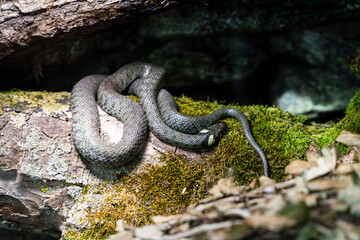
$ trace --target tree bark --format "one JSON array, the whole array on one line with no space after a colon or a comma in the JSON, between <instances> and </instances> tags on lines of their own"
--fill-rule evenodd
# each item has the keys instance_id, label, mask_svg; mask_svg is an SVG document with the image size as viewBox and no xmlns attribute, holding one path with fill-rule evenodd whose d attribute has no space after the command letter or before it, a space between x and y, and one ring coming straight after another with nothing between
<instances>
[{"instance_id":1,"label":"tree bark","mask_svg":"<svg viewBox=\"0 0 360 240\"><path fill-rule=\"evenodd\" d=\"M143 15L153 13L177 4L181 1L177 0L91 0L87 1L71 0L42 0L38 1L26 0L5 0L0 2L0 61L5 58L11 55L19 52L20 56L24 54L30 54L45 47L50 47L92 32L98 29L104 29L114 21L121 23Z\"/></svg>"},{"instance_id":2,"label":"tree bark","mask_svg":"<svg viewBox=\"0 0 360 240\"><path fill-rule=\"evenodd\" d=\"M120 176L130 173L135 174L141 172L144 165L149 163L158 165L159 161L156 157L159 151L171 151L187 155L190 161L201 159L202 154L178 149L162 142L151 134L138 157L129 165L116 169L111 169L91 164L79 156L72 139L71 134L70 94L66 92L54 93L32 92L20 92L8 93L9 97L4 93L0 95L0 216L4 228L11 229L15 226L19 229L31 231L35 229L49 233L59 233L62 229L65 222L73 227L79 224L78 216L68 212L75 212L80 215L84 213L77 209L72 209L78 198L82 196L84 187L114 181ZM122 124L114 118L101 111L100 116L100 125L102 136L105 141L115 142L121 139Z\"/></svg>"}]
</instances>

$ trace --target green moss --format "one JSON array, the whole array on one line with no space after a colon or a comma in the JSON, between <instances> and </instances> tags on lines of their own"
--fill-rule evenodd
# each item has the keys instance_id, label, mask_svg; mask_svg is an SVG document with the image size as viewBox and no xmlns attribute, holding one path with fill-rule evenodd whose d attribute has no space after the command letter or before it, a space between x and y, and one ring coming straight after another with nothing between
<instances>
[{"instance_id":1,"label":"green moss","mask_svg":"<svg viewBox=\"0 0 360 240\"><path fill-rule=\"evenodd\" d=\"M106 196L105 200L101 206L97 209L89 208L86 218L89 223L88 228L79 232L69 231L63 239L102 239L107 237L115 230L115 223L117 219L123 219L128 224L135 226L145 225L151 223L150 217L156 215L163 215L176 214L182 212L189 205L203 198L206 193L206 166L203 164L189 164L185 157L169 153L160 156L161 166L153 166L149 165L145 167L145 171L132 177L127 176L116 182L99 185L97 191L101 191L102 195Z\"/></svg>"},{"instance_id":2,"label":"green moss","mask_svg":"<svg viewBox=\"0 0 360 240\"><path fill-rule=\"evenodd\" d=\"M130 186L134 186L132 189L132 193L141 199L144 203L140 208L139 214L145 216L149 212L164 215L175 214L179 213L187 206L203 198L206 193L205 179L206 175L206 166L203 164L189 164L185 156L178 155L173 153L166 153L161 156L160 159L163 164L162 166L150 166L145 172L134 178L129 178L127 182ZM148 217L143 219L143 222L134 222L134 219L128 219L135 225L142 225L151 221Z\"/></svg>"},{"instance_id":3,"label":"green moss","mask_svg":"<svg viewBox=\"0 0 360 240\"><path fill-rule=\"evenodd\" d=\"M354 108L358 108L357 107L360 103L360 88L352 99L351 99L349 104L346 110L346 114L349 114Z\"/></svg>"},{"instance_id":4,"label":"green moss","mask_svg":"<svg viewBox=\"0 0 360 240\"><path fill-rule=\"evenodd\" d=\"M175 214L180 213L187 206L207 196L207 189L213 184L232 166L237 166L237 180L240 185L248 184L255 178L263 174L263 167L260 159L248 143L243 133L240 123L233 119L224 120L228 125L228 131L210 155L204 158L202 162L189 164L185 157L172 153L165 153L160 157L162 164L158 166L147 165L144 172L131 176L126 176L118 181L98 186L99 190L108 196L99 210L90 209L86 218L90 223L88 228L79 232L68 232L64 239L103 239L114 231L116 220L123 219L129 224L136 226L145 225L151 223L151 216ZM360 133L360 107L358 93L354 98L346 116L338 122L325 125L306 125L307 118L303 116L296 116L273 107L231 105L243 111L249 120L254 137L265 153L269 161L272 178L278 181L284 180L284 168L293 159L305 159L305 154L310 143L315 143L319 148L335 144L335 140L341 130L348 130L356 133ZM176 98L181 113L188 115L198 115L207 114L223 106L217 102L201 101L196 102L186 96ZM337 144L338 148L343 152L348 150L341 144Z\"/></svg>"},{"instance_id":5,"label":"green moss","mask_svg":"<svg viewBox=\"0 0 360 240\"><path fill-rule=\"evenodd\" d=\"M356 56L351 59L348 63L349 68L360 78L360 51L359 51Z\"/></svg>"},{"instance_id":6,"label":"green moss","mask_svg":"<svg viewBox=\"0 0 360 240\"><path fill-rule=\"evenodd\" d=\"M244 106L230 105L233 107L243 111L249 120L252 130L255 139L264 151L268 158L271 168L272 178L279 181L283 179L283 171L285 167L291 159L304 159L306 150L311 140L309 133L303 123L308 119L303 116L296 116L273 107L255 106ZM228 131L221 141L213 154L206 161L214 165L214 174L218 175L224 174L227 169L233 165L238 166L238 179L239 184L248 184L256 177L263 175L263 166L259 157L249 144L246 139L240 123L233 119L226 119L225 121L228 125ZM217 103L205 102L195 102L184 96L177 99L181 112L188 115L194 115L207 114L219 108L225 106Z\"/></svg>"},{"instance_id":7,"label":"green moss","mask_svg":"<svg viewBox=\"0 0 360 240\"><path fill-rule=\"evenodd\" d=\"M70 97L70 93L66 92L57 92L23 91L16 89L4 92L0 92L0 114L2 114L5 108L9 108L15 110L23 110L31 108L40 110L48 112L59 111L65 111L69 109L69 105L63 103L67 102Z\"/></svg>"},{"instance_id":8,"label":"green moss","mask_svg":"<svg viewBox=\"0 0 360 240\"><path fill-rule=\"evenodd\" d=\"M360 51L359 51L356 56L351 59L348 63L349 68L355 73L358 78L360 78ZM352 98L346 110L346 115L347 113L348 115L352 108L356 107L356 105L360 104L360 88L356 95Z\"/></svg>"},{"instance_id":9,"label":"green moss","mask_svg":"<svg viewBox=\"0 0 360 240\"><path fill-rule=\"evenodd\" d=\"M213 184L232 166L237 166L237 180L240 185L245 185L249 183L255 178L263 175L263 167L260 159L245 138L240 123L233 119L224 119L228 126L228 131L217 146L209 156L204 157L203 161L189 164L185 157L171 153L161 155L162 166L147 165L143 173L123 177L117 181L95 186L99 192L104 193L107 197L100 208L89 209L86 219L89 223L88 227L80 232L70 231L64 239L102 239L112 233L117 219L122 219L135 226L150 224L152 215L180 213L187 206L207 196L207 189ZM271 177L279 182L284 179L284 168L292 159L305 159L305 153L310 143L315 143L319 148L334 144L336 138L342 129L357 133L360 133L360 90L350 102L345 117L336 123L325 125L307 125L307 119L303 116L296 116L273 107L255 106L244 106L230 105L244 112L248 119L255 139L264 151L269 161ZM69 110L69 93L28 92L16 90L0 93L1 110L5 108L17 109L38 108L46 111ZM196 116L210 113L224 105L216 102L204 101L195 101L185 96L176 98L180 111L184 114ZM337 144L340 151L345 152L349 149L341 144ZM135 96L131 98L138 100ZM86 189L85 193L90 191Z\"/></svg>"}]
</instances>

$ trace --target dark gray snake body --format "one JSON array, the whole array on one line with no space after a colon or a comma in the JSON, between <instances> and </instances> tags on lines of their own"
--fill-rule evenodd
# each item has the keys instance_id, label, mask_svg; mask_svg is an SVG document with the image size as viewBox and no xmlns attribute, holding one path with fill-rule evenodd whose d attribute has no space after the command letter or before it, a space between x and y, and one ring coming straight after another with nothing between
<instances>
[{"instance_id":1,"label":"dark gray snake body","mask_svg":"<svg viewBox=\"0 0 360 240\"><path fill-rule=\"evenodd\" d=\"M229 117L235 118L241 122L246 137L251 145L259 155L263 162L265 176L269 176L267 159L263 151L257 144L252 136L248 121L242 112L234 108L227 107L219 109L208 115L195 117L184 116L177 112L176 104L171 94L161 88L162 81L165 71L161 68L152 65L141 63L135 63L124 66L110 76L92 75L84 78L75 85L71 94L71 102L73 117L73 136L77 149L82 156L91 162L108 167L118 167L126 164L138 154L147 135L148 124L153 134L164 142L183 148L201 148L213 145L221 136L226 125L225 123L217 123L218 120ZM124 131L121 139L116 145L107 143L100 139L99 130L99 120L96 102L96 92L98 103L103 110L119 119L124 125ZM133 100L119 94L124 92L130 87L129 92L138 95L140 101L140 105Z\"/></svg>"}]
</instances>

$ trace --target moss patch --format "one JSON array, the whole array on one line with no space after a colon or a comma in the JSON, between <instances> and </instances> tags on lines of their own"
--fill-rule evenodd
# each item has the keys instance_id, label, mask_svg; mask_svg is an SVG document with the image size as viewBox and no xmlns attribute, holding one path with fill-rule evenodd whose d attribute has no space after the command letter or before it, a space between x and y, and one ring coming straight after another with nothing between
<instances>
[{"instance_id":1,"label":"moss patch","mask_svg":"<svg viewBox=\"0 0 360 240\"><path fill-rule=\"evenodd\" d=\"M147 166L145 172L134 176L126 176L119 180L104 185L94 186L100 192L106 195L106 199L99 208L88 210L86 218L89 223L88 228L80 232L70 231L63 239L102 239L113 233L116 220L123 219L129 224L136 226L145 225L151 223L151 216L174 214L180 213L187 206L207 196L207 188L216 182L232 166L237 166L237 180L240 185L248 184L255 178L263 174L263 167L260 159L248 143L243 133L240 123L232 119L225 120L228 125L228 131L214 151L209 157L204 158L202 163L195 163L189 164L184 157L171 153L163 154L161 158L163 165L159 166ZM356 133L360 133L360 109L359 98L355 96L346 116L340 122L323 125L307 124L307 118L303 116L296 116L273 107L255 106L244 106L230 105L243 111L248 118L255 138L264 151L269 160L271 177L278 181L284 180L284 168L293 159L305 159L305 154L310 143L314 143L320 148L327 145L333 145L339 132L344 129ZM187 97L183 96L176 99L181 112L188 115L196 115L207 114L224 105L215 102L203 101L196 102ZM336 144L342 152L348 149L341 144Z\"/></svg>"},{"instance_id":2,"label":"moss patch","mask_svg":"<svg viewBox=\"0 0 360 240\"><path fill-rule=\"evenodd\" d=\"M357 108L360 103L360 88L358 91L352 99L351 99L349 104L346 110L346 114L348 114L352 111Z\"/></svg>"},{"instance_id":3,"label":"moss patch","mask_svg":"<svg viewBox=\"0 0 360 240\"><path fill-rule=\"evenodd\" d=\"M290 158L303 158L310 140L308 132L304 128L303 122L308 118L301 116L295 116L280 110L274 107L254 106L245 106L229 105L244 112L250 122L252 131L255 139L264 151L269 160L272 177L278 181L283 179L283 170ZM234 165L238 167L238 181L240 185L248 184L256 177L263 175L263 166L259 157L249 144L246 139L240 123L234 119L227 119L223 121L228 124L228 132L223 138L214 152L207 161L211 163L214 167L214 174L218 176L224 174L227 169ZM181 112L190 115L193 113L197 114L199 110L203 110L203 114L208 114L216 109L225 106L217 103L203 102L194 102L190 99L183 96L178 101Z\"/></svg>"},{"instance_id":4,"label":"moss patch","mask_svg":"<svg viewBox=\"0 0 360 240\"><path fill-rule=\"evenodd\" d=\"M12 90L4 92L0 92L0 114L3 114L4 109L9 108L16 110L34 109L41 110L47 112L66 111L70 109L68 104L70 97L70 93L66 92L56 92L34 91L24 91L14 89L16 90Z\"/></svg>"},{"instance_id":5,"label":"moss patch","mask_svg":"<svg viewBox=\"0 0 360 240\"><path fill-rule=\"evenodd\" d=\"M360 78L360 50L348 63L349 68Z\"/></svg>"},{"instance_id":6,"label":"moss patch","mask_svg":"<svg viewBox=\"0 0 360 240\"><path fill-rule=\"evenodd\" d=\"M358 78L360 78L360 51L359 51L356 56L351 59L348 63L349 68L355 73ZM359 104L360 104L360 88L357 93L351 100L346 110L346 114L349 114L352 109L357 107L355 106Z\"/></svg>"},{"instance_id":7,"label":"moss patch","mask_svg":"<svg viewBox=\"0 0 360 240\"><path fill-rule=\"evenodd\" d=\"M102 204L96 208L92 208L88 209L85 221L88 222L90 227L79 232L72 231L68 232L64 239L101 239L105 238L114 232L116 220L121 219L134 226L139 226L151 223L150 216L162 214L165 215L181 213L187 206L203 198L206 194L206 183L205 179L206 167L204 164L195 165L195 164L190 165L184 156L180 156L175 154L167 153L160 156L163 166L147 166L144 172L136 175L123 177L120 181L94 186L86 191L90 194L100 191L102 196L105 196Z\"/></svg>"}]
</instances>

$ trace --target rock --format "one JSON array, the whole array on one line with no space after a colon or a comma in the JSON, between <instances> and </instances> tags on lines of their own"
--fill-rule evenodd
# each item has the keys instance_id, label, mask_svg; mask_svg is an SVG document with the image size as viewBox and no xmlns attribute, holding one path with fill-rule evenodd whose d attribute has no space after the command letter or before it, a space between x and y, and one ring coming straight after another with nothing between
<instances>
[{"instance_id":1,"label":"rock","mask_svg":"<svg viewBox=\"0 0 360 240\"><path fill-rule=\"evenodd\" d=\"M319 117L320 114L328 112L341 111L346 108L350 100L356 93L354 86L360 86L360 82L354 75L348 74L349 75L343 74L341 76L317 69L306 69L294 66L290 67L287 67L277 78L272 87L275 103L283 110L296 114L303 114L307 115L311 118Z\"/></svg>"},{"instance_id":2,"label":"rock","mask_svg":"<svg viewBox=\"0 0 360 240\"><path fill-rule=\"evenodd\" d=\"M357 31L354 32L351 27L344 27L339 30L339 25L331 25L334 27L327 26L303 29L293 31L293 37L288 40L273 38L273 44L278 51L287 54L294 54L301 61L296 61L284 63L278 66L277 75L272 86L271 94L276 103L281 109L296 114L305 114L312 118L317 118L321 113L343 111L356 92L356 88L360 86L360 80L345 65L345 60L351 53L352 49L356 49L357 40L349 42L346 38L359 34Z\"/></svg>"}]
</instances>

